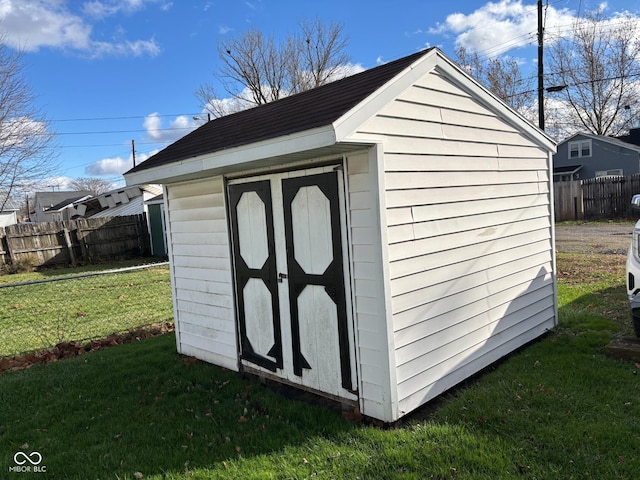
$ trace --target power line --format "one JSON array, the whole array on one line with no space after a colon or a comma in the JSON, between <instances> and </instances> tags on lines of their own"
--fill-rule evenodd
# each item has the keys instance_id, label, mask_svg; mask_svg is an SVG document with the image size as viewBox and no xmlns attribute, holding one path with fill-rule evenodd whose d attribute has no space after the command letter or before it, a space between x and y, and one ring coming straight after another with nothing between
<instances>
[{"instance_id":1,"label":"power line","mask_svg":"<svg viewBox=\"0 0 640 480\"><path fill-rule=\"evenodd\" d=\"M145 133L149 131L148 129L133 129L129 130L114 130L92 131L64 132L56 132L56 135L96 135L117 134L140 133ZM193 130L195 126L189 127L173 127L161 128L153 129L154 132L167 132L188 131Z\"/></svg>"},{"instance_id":2,"label":"power line","mask_svg":"<svg viewBox=\"0 0 640 480\"><path fill-rule=\"evenodd\" d=\"M549 87L545 91L552 92L556 92L561 91L565 89L591 83L612 81L617 80L621 80L626 78L640 76L640 72L636 73L633 73L611 77L596 79L592 79L565 85ZM535 89L524 91L507 96L506 98L512 98L521 95L538 91ZM549 74L550 76L555 74Z\"/></svg>"},{"instance_id":3,"label":"power line","mask_svg":"<svg viewBox=\"0 0 640 480\"><path fill-rule=\"evenodd\" d=\"M119 116L109 117L96 117L76 118L56 119L52 119L51 122L65 122L88 121L97 121L120 120L139 119L143 119L147 118L152 115L146 115ZM204 114L201 112L196 113L190 113L168 114L156 114L152 116L156 117L177 117L186 116L191 117L198 116Z\"/></svg>"},{"instance_id":4,"label":"power line","mask_svg":"<svg viewBox=\"0 0 640 480\"><path fill-rule=\"evenodd\" d=\"M121 143L99 144L73 145L66 145L60 146L63 148L91 148L114 147L119 147L123 146L127 142L119 142ZM167 143L167 141L136 141L136 145L162 145Z\"/></svg>"},{"instance_id":5,"label":"power line","mask_svg":"<svg viewBox=\"0 0 640 480\"><path fill-rule=\"evenodd\" d=\"M534 30L507 40L506 41L483 50L479 50L475 52L480 58L493 57L492 52L502 50L502 47L513 45L515 49L520 46L518 40L526 37L530 37L531 41L523 46L531 46L535 43L536 31ZM562 34L570 33L574 31L575 26L575 22L571 24L562 24L549 27L545 24L545 34L555 35L558 38L562 38ZM623 16L605 19L609 22L601 27L606 31L617 28L623 23L634 19ZM496 28L489 25L470 29L467 33L475 31L480 31L487 28ZM581 17L577 16L576 21L580 21ZM562 0L550 3L561 3ZM547 1L546 8L548 9L549 3ZM546 18L546 10L545 15Z\"/></svg>"}]
</instances>

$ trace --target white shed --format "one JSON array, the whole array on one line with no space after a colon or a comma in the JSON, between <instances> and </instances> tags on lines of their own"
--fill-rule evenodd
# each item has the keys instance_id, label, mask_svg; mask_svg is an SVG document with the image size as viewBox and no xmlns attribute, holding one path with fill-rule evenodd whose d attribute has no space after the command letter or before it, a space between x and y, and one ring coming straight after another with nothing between
<instances>
[{"instance_id":1,"label":"white shed","mask_svg":"<svg viewBox=\"0 0 640 480\"><path fill-rule=\"evenodd\" d=\"M551 161L555 146L552 140L514 112L434 48L400 59L316 89L209 122L124 174L129 184L162 183L164 190L178 351L236 371L247 371L358 405L363 414L390 423L557 325Z\"/></svg>"}]
</instances>

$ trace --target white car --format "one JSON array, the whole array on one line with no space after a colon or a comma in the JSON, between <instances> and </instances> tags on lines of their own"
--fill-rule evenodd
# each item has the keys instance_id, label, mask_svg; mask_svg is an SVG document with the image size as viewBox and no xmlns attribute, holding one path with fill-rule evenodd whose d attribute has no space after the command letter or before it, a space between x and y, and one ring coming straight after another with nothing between
<instances>
[{"instance_id":1,"label":"white car","mask_svg":"<svg viewBox=\"0 0 640 480\"><path fill-rule=\"evenodd\" d=\"M626 265L627 279L627 291L630 304L632 321L636 336L640 338L640 244L640 220L634 225L631 244L628 252ZM632 207L636 208L640 208L640 195L634 195L632 199Z\"/></svg>"}]
</instances>

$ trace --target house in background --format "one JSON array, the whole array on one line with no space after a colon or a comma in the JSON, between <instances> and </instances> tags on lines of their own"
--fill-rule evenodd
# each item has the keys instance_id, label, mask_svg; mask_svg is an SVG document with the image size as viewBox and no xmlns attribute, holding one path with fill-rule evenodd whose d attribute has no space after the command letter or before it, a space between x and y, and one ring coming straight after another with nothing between
<instances>
[{"instance_id":1,"label":"house in background","mask_svg":"<svg viewBox=\"0 0 640 480\"><path fill-rule=\"evenodd\" d=\"M93 218L136 215L149 213L145 202L150 199L162 193L162 187L158 185L135 185L122 187L108 191L99 195L81 199L75 202L76 215L80 217Z\"/></svg>"},{"instance_id":2,"label":"house in background","mask_svg":"<svg viewBox=\"0 0 640 480\"><path fill-rule=\"evenodd\" d=\"M391 423L556 325L555 267L551 160L555 143L480 85L434 47L303 93L208 122L124 174L128 184L163 183L178 351L236 371L249 372L359 406L362 414Z\"/></svg>"},{"instance_id":3,"label":"house in background","mask_svg":"<svg viewBox=\"0 0 640 480\"><path fill-rule=\"evenodd\" d=\"M49 192L36 192L34 199L34 207L30 215L30 221L35 222L65 221L73 219L77 214L73 203L92 196L90 191L51 191Z\"/></svg>"},{"instance_id":4,"label":"house in background","mask_svg":"<svg viewBox=\"0 0 640 480\"><path fill-rule=\"evenodd\" d=\"M18 223L17 213L19 210L19 208L11 198L8 198L4 205L0 211L0 227L10 226ZM3 195L0 195L0 198L3 198Z\"/></svg>"},{"instance_id":5,"label":"house in background","mask_svg":"<svg viewBox=\"0 0 640 480\"><path fill-rule=\"evenodd\" d=\"M554 166L554 181L564 181L581 180L609 176L625 176L640 173L640 146L629 143L619 138L595 135L584 133L578 133L558 144L557 151L553 158Z\"/></svg>"},{"instance_id":6,"label":"house in background","mask_svg":"<svg viewBox=\"0 0 640 480\"><path fill-rule=\"evenodd\" d=\"M153 256L167 256L166 244L163 240L164 236L164 224L162 200L162 187L158 185L145 184L121 187L96 196L80 200L73 205L78 216L88 218L101 218L121 216L146 215L147 226ZM159 202L153 200L159 198Z\"/></svg>"}]
</instances>

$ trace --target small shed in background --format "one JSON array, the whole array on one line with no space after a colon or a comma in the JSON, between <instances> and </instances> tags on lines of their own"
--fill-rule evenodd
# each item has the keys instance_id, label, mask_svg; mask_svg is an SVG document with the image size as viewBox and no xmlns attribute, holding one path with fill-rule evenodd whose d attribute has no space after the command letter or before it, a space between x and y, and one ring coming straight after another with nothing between
<instances>
[{"instance_id":1,"label":"small shed in background","mask_svg":"<svg viewBox=\"0 0 640 480\"><path fill-rule=\"evenodd\" d=\"M148 218L151 246L151 251L153 256L164 257L168 255L167 242L167 237L164 204L164 198L162 194L160 194L145 201L148 211Z\"/></svg>"},{"instance_id":2,"label":"small shed in background","mask_svg":"<svg viewBox=\"0 0 640 480\"><path fill-rule=\"evenodd\" d=\"M17 213L20 209L16 204L9 196L6 192L0 192L0 200L5 202L0 209L0 227L10 226L18 223L18 217Z\"/></svg>"},{"instance_id":3,"label":"small shed in background","mask_svg":"<svg viewBox=\"0 0 640 480\"><path fill-rule=\"evenodd\" d=\"M178 351L235 370L248 371L358 405L363 414L391 423L557 324L552 190L553 141L488 92L436 49L429 49L301 94L209 122L124 174L128 184L163 183Z\"/></svg>"}]
</instances>

